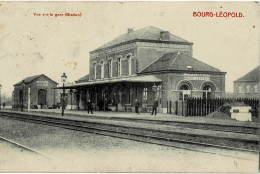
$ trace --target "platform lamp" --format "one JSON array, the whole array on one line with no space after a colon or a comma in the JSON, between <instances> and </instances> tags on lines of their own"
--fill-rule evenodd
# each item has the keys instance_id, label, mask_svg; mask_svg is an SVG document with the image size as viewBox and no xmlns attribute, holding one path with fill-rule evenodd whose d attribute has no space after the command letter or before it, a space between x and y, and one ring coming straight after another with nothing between
<instances>
[{"instance_id":1,"label":"platform lamp","mask_svg":"<svg viewBox=\"0 0 260 174\"><path fill-rule=\"evenodd\" d=\"M24 91L26 84L25 86L25 81L23 80L21 85L22 89L22 93L21 97L22 101L21 111L23 112L23 101L24 95Z\"/></svg>"},{"instance_id":2,"label":"platform lamp","mask_svg":"<svg viewBox=\"0 0 260 174\"><path fill-rule=\"evenodd\" d=\"M1 109L1 93L2 85L0 83L0 111Z\"/></svg>"},{"instance_id":3,"label":"platform lamp","mask_svg":"<svg viewBox=\"0 0 260 174\"><path fill-rule=\"evenodd\" d=\"M61 82L63 83L63 87L62 90L63 88L62 102L62 116L64 116L64 108L65 96L65 92L64 83L66 82L67 78L66 74L64 72L63 75L61 77Z\"/></svg>"}]
</instances>

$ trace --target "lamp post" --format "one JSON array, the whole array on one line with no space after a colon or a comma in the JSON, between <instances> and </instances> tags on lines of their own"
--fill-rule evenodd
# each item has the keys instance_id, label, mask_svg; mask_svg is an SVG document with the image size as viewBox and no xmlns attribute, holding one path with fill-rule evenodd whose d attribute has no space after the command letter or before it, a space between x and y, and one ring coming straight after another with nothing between
<instances>
[{"instance_id":1,"label":"lamp post","mask_svg":"<svg viewBox=\"0 0 260 174\"><path fill-rule=\"evenodd\" d=\"M2 85L0 83L0 111L1 109L1 93Z\"/></svg>"},{"instance_id":2,"label":"lamp post","mask_svg":"<svg viewBox=\"0 0 260 174\"><path fill-rule=\"evenodd\" d=\"M25 81L23 80L21 85L22 89L22 93L21 97L22 101L21 111L23 112L23 98L24 94L23 96L25 85Z\"/></svg>"},{"instance_id":3,"label":"lamp post","mask_svg":"<svg viewBox=\"0 0 260 174\"><path fill-rule=\"evenodd\" d=\"M64 109L65 95L65 91L64 84L66 81L67 77L65 73L63 73L63 75L61 77L61 82L63 83L63 87L62 90L63 88L62 102L62 116L64 116Z\"/></svg>"}]
</instances>

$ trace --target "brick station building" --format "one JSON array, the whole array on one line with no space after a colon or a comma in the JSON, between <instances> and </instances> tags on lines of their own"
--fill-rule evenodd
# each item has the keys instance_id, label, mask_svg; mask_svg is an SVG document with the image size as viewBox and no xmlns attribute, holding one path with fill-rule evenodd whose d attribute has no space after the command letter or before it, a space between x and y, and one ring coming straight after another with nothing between
<instances>
[{"instance_id":1,"label":"brick station building","mask_svg":"<svg viewBox=\"0 0 260 174\"><path fill-rule=\"evenodd\" d=\"M234 81L234 93L236 98L259 98L259 66L258 66L251 71L246 74L238 79Z\"/></svg>"},{"instance_id":2,"label":"brick station building","mask_svg":"<svg viewBox=\"0 0 260 174\"><path fill-rule=\"evenodd\" d=\"M42 73L41 75L37 75L28 77L13 85L14 86L13 97L13 107L15 108L19 108L23 105L24 108L28 108L29 103L31 108L39 108L41 107L46 108L49 106L53 107L52 106L59 102L59 94L57 94L57 90L53 88L57 87L57 83Z\"/></svg>"},{"instance_id":3,"label":"brick station building","mask_svg":"<svg viewBox=\"0 0 260 174\"><path fill-rule=\"evenodd\" d=\"M127 32L102 46L90 52L89 68L90 73L77 81L72 85L66 85L66 89L76 89L75 92L77 94L80 107L86 108L86 102L89 98L97 110L107 110L118 111L133 110L135 98L141 103L141 110L147 110L156 98L159 102L158 112L167 112L167 101L173 102L185 100L188 97L202 97L206 98L215 97L220 97L224 96L225 90L225 73L192 57L192 50L193 43L187 41L174 35L169 32L151 26L137 30L129 29Z\"/></svg>"}]
</instances>

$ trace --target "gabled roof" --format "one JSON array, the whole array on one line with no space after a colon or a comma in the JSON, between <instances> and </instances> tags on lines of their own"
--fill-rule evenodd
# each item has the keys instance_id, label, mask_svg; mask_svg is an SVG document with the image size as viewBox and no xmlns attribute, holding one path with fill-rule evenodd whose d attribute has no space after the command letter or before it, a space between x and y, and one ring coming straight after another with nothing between
<instances>
[{"instance_id":1,"label":"gabled roof","mask_svg":"<svg viewBox=\"0 0 260 174\"><path fill-rule=\"evenodd\" d=\"M175 52L171 53L168 53L164 55L151 64L139 73L155 72L162 71L188 71L193 72L191 71L200 72L200 71L207 72L220 72L220 70L209 65L198 60L183 53Z\"/></svg>"},{"instance_id":2,"label":"gabled roof","mask_svg":"<svg viewBox=\"0 0 260 174\"><path fill-rule=\"evenodd\" d=\"M160 36L160 32L163 32L163 30L157 28L152 26L151 26L140 29L136 30L135 30L129 33L123 34L111 41L98 48L95 50L94 51L101 49L105 49L105 48L120 44L121 43L122 43L135 40L142 40L157 41L161 41ZM192 43L185 40L172 34L170 34L169 40L166 41L170 42L168 41L177 42L181 42L189 44L193 44Z\"/></svg>"},{"instance_id":3,"label":"gabled roof","mask_svg":"<svg viewBox=\"0 0 260 174\"><path fill-rule=\"evenodd\" d=\"M259 82L259 66L257 66L257 67L245 75L234 81L235 82Z\"/></svg>"},{"instance_id":4,"label":"gabled roof","mask_svg":"<svg viewBox=\"0 0 260 174\"><path fill-rule=\"evenodd\" d=\"M86 75L82 77L76 81L74 82L78 83L83 82L88 82L89 80L89 74Z\"/></svg>"},{"instance_id":5,"label":"gabled roof","mask_svg":"<svg viewBox=\"0 0 260 174\"><path fill-rule=\"evenodd\" d=\"M52 81L57 84L58 84L58 83L54 81L45 75L44 74L40 74L40 75L31 76L26 78L15 84L12 86L17 86L21 85L23 81L24 81L26 85L37 79L42 76L43 76L48 79Z\"/></svg>"}]
</instances>

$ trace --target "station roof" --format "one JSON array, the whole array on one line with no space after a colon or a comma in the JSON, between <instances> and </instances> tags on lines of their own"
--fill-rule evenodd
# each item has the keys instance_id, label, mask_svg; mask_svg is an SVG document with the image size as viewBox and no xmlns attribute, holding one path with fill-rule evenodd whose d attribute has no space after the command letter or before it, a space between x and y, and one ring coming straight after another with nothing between
<instances>
[{"instance_id":1,"label":"station roof","mask_svg":"<svg viewBox=\"0 0 260 174\"><path fill-rule=\"evenodd\" d=\"M128 82L132 82L139 83L137 82L144 83L157 83L162 82L162 80L153 75L141 75L143 76L138 76L124 77L112 79L101 80L86 82L79 83L73 84L68 84L63 87L68 88L73 88L83 86L87 86L101 84L117 83ZM61 85L60 87L56 87L56 89L61 89L63 88Z\"/></svg>"},{"instance_id":2,"label":"station roof","mask_svg":"<svg viewBox=\"0 0 260 174\"><path fill-rule=\"evenodd\" d=\"M178 52L174 52L172 53L168 53L164 55L158 59L154 62L153 62L140 72L141 73L146 73L162 71L176 71L195 72L220 72L220 70L207 64L200 61L194 58L183 53Z\"/></svg>"},{"instance_id":3,"label":"station roof","mask_svg":"<svg viewBox=\"0 0 260 174\"><path fill-rule=\"evenodd\" d=\"M78 83L83 82L88 82L89 80L89 74L86 75L82 77L76 81L74 82Z\"/></svg>"},{"instance_id":4,"label":"station roof","mask_svg":"<svg viewBox=\"0 0 260 174\"><path fill-rule=\"evenodd\" d=\"M15 84L12 86L20 86L22 83L24 81L26 85L39 78L39 77L43 77L42 76L55 83L55 84L59 84L58 83L54 81L45 75L43 74L39 74L41 75L36 75L27 77Z\"/></svg>"},{"instance_id":5,"label":"station roof","mask_svg":"<svg viewBox=\"0 0 260 174\"><path fill-rule=\"evenodd\" d=\"M162 42L160 35L161 32L165 32L162 30L152 26L150 26L136 30L123 34L109 42L103 45L92 51L92 52L103 49L113 46L123 43L136 40L140 40L145 41L145 40L150 41L157 41ZM166 41L171 42L177 42L179 43L194 44L188 41L181 38L170 33L169 34L169 40Z\"/></svg>"},{"instance_id":6,"label":"station roof","mask_svg":"<svg viewBox=\"0 0 260 174\"><path fill-rule=\"evenodd\" d=\"M243 76L233 82L259 82L259 68L260 68L258 65L257 67Z\"/></svg>"}]
</instances>

